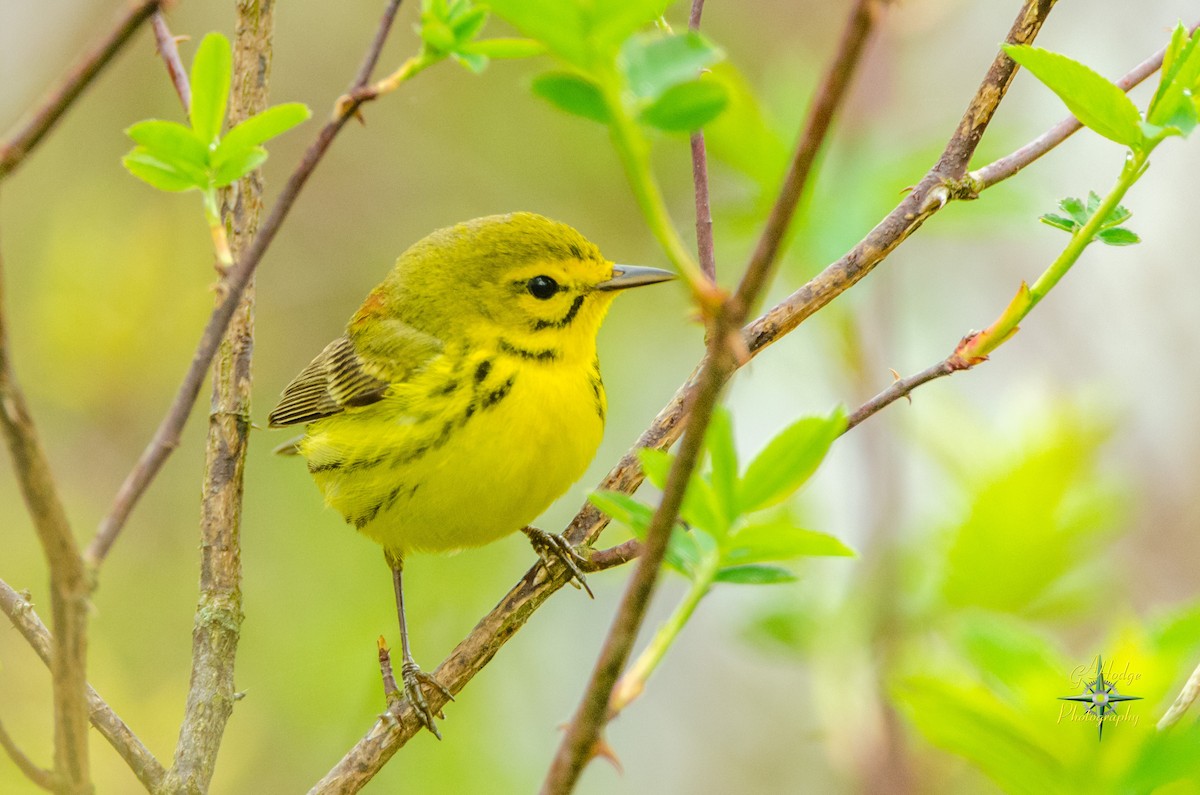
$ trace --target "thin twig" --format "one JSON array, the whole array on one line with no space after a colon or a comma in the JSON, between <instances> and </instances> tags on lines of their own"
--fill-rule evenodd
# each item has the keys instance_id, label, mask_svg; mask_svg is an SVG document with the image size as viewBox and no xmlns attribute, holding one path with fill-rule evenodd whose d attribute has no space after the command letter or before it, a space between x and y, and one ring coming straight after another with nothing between
<instances>
[{"instance_id":1,"label":"thin twig","mask_svg":"<svg viewBox=\"0 0 1200 795\"><path fill-rule=\"evenodd\" d=\"M245 460L249 438L251 374L254 321L254 282L243 290L239 304L221 343L213 369L213 389L206 448L200 520L200 593L194 622L191 676L186 708L170 776L171 786L190 792L208 791L224 733L237 696L234 681L236 655L243 618L241 586L240 530L242 514ZM266 108L273 53L274 5L269 3L238 2L233 59L233 87L229 122L232 127ZM230 248L236 257L252 243L262 212L263 178L258 169L222 192L222 221L229 233Z\"/></svg>"},{"instance_id":2,"label":"thin twig","mask_svg":"<svg viewBox=\"0 0 1200 795\"><path fill-rule=\"evenodd\" d=\"M698 259L701 271L712 282L716 282L716 269L713 236L713 224L710 206L705 139L702 130L697 130L690 135L690 144L695 203L695 221ZM695 31L699 29L704 4L704 0L693 0L689 20L689 29Z\"/></svg>"},{"instance_id":3,"label":"thin twig","mask_svg":"<svg viewBox=\"0 0 1200 795\"><path fill-rule=\"evenodd\" d=\"M185 114L190 114L191 104L191 92L187 72L182 63L175 38L168 29L164 15L161 11L156 11L153 15L151 20L156 42L157 51L163 60L172 83L181 102Z\"/></svg>"},{"instance_id":4,"label":"thin twig","mask_svg":"<svg viewBox=\"0 0 1200 795\"><path fill-rule=\"evenodd\" d=\"M0 722L0 745L20 771L37 786L51 792L55 787L55 779L52 771L42 768L35 763L20 749L4 727Z\"/></svg>"},{"instance_id":5,"label":"thin twig","mask_svg":"<svg viewBox=\"0 0 1200 795\"><path fill-rule=\"evenodd\" d=\"M400 0L390 0L386 6L372 42L367 51L351 86L352 92L367 85L377 63L392 26L400 5Z\"/></svg>"},{"instance_id":6,"label":"thin twig","mask_svg":"<svg viewBox=\"0 0 1200 795\"><path fill-rule=\"evenodd\" d=\"M851 430L863 421L897 400L908 396L916 387L966 368L957 364L952 356L907 378L898 378L887 388L866 402L848 416L846 430Z\"/></svg>"},{"instance_id":7,"label":"thin twig","mask_svg":"<svg viewBox=\"0 0 1200 795\"><path fill-rule=\"evenodd\" d=\"M83 792L90 789L87 731L86 674L87 616L90 585L47 457L42 446L25 398L13 370L4 314L5 298L2 261L0 261L0 425L10 452L17 482L45 556L50 576L51 608L56 637L51 657L54 710L54 773L57 785L65 792Z\"/></svg>"},{"instance_id":8,"label":"thin twig","mask_svg":"<svg viewBox=\"0 0 1200 795\"><path fill-rule=\"evenodd\" d=\"M149 444L119 489L108 514L101 523L85 554L89 566L96 568L103 562L137 502L179 442L180 436L223 335L254 272L305 184L344 125L370 97L363 92L360 84L339 107L339 111L322 129L286 183L270 213L248 250L228 272L224 285L227 291L223 300L210 316L188 369L172 403ZM382 46L383 40L377 35L371 46L371 53ZM400 0L391 0L390 5L398 7ZM384 22L390 24L390 17L385 15Z\"/></svg>"},{"instance_id":9,"label":"thin twig","mask_svg":"<svg viewBox=\"0 0 1200 795\"><path fill-rule=\"evenodd\" d=\"M131 38L141 24L162 5L163 0L144 0L128 9L101 43L73 67L37 110L25 125L0 144L0 181L13 172L53 127L94 79Z\"/></svg>"},{"instance_id":10,"label":"thin twig","mask_svg":"<svg viewBox=\"0 0 1200 795\"><path fill-rule=\"evenodd\" d=\"M797 146L782 187L737 290L736 299L748 308L768 281L820 149L828 134L834 115L844 99L850 82L859 65L866 42L889 0L858 0L851 12L834 57L830 63L814 96Z\"/></svg>"},{"instance_id":11,"label":"thin twig","mask_svg":"<svg viewBox=\"0 0 1200 795\"><path fill-rule=\"evenodd\" d=\"M148 791L156 791L162 782L166 772L162 765L96 691L89 685L86 690L89 719L91 723L122 758ZM0 579L0 612L4 613L45 665L50 666L53 638L36 613L27 597Z\"/></svg>"}]
</instances>

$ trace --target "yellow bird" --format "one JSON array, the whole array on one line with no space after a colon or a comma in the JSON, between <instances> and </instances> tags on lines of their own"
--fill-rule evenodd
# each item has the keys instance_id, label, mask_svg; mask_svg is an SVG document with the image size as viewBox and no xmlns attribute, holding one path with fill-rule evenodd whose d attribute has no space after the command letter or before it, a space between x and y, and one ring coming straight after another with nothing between
<instances>
[{"instance_id":1,"label":"yellow bird","mask_svg":"<svg viewBox=\"0 0 1200 795\"><path fill-rule=\"evenodd\" d=\"M326 501L359 531L381 544L392 572L400 628L403 688L425 726L440 737L420 685L424 684L451 695L440 682L420 670L410 654L401 581L403 563L409 552L454 550L482 545L522 529L540 556L561 558L585 588L577 554L563 538L527 526L583 474L601 440L607 405L596 352L596 335L610 304L620 290L669 280L674 275L661 269L614 264L572 227L527 212L476 219L432 233L403 253L386 279L369 294L340 337L332 342L286 387L268 422L273 427L306 424L304 436L280 449L303 456Z\"/></svg>"}]
</instances>

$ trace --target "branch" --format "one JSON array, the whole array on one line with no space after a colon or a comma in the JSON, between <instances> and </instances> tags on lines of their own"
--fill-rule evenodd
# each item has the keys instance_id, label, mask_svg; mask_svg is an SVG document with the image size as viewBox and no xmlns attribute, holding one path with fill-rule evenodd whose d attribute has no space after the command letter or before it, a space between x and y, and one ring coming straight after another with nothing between
<instances>
[{"instance_id":1,"label":"branch","mask_svg":"<svg viewBox=\"0 0 1200 795\"><path fill-rule=\"evenodd\" d=\"M250 398L254 319L254 287L252 281L243 291L234 316L220 345L213 375L213 391L207 438L200 524L201 549L200 590L193 630L192 670L186 708L170 777L172 787L191 792L205 792L209 789L223 735L237 697L234 683L235 663L242 619L240 540L245 464L250 425ZM233 126L266 108L273 51L273 4L239 1L234 45L233 84L229 124ZM238 256L251 244L262 213L263 179L259 169L222 192L222 222L230 231L231 251Z\"/></svg>"},{"instance_id":2,"label":"branch","mask_svg":"<svg viewBox=\"0 0 1200 795\"><path fill-rule=\"evenodd\" d=\"M695 221L698 257L701 272L712 282L716 283L716 270L713 237L713 225L710 207L705 140L702 130L697 130L690 135L690 144L695 203ZM704 4L704 0L693 0L689 20L689 29L695 31L699 29Z\"/></svg>"},{"instance_id":3,"label":"branch","mask_svg":"<svg viewBox=\"0 0 1200 795\"><path fill-rule=\"evenodd\" d=\"M185 114L190 114L191 104L191 93L187 72L182 63L175 38L168 29L164 16L161 11L156 11L152 17L152 27L155 37L157 51L163 60L172 83L181 102Z\"/></svg>"},{"instance_id":4,"label":"branch","mask_svg":"<svg viewBox=\"0 0 1200 795\"><path fill-rule=\"evenodd\" d=\"M55 780L52 772L37 765L20 749L4 727L0 722L0 745L20 771L38 787L51 792L55 787Z\"/></svg>"},{"instance_id":5,"label":"branch","mask_svg":"<svg viewBox=\"0 0 1200 795\"><path fill-rule=\"evenodd\" d=\"M902 379L897 377L893 384L863 404L848 417L845 431L849 431L865 420L897 400L909 396L911 392L921 385L968 367L960 364L951 356L907 378Z\"/></svg>"},{"instance_id":6,"label":"branch","mask_svg":"<svg viewBox=\"0 0 1200 795\"><path fill-rule=\"evenodd\" d=\"M172 403L149 444L119 489L108 514L101 523L84 556L91 567L96 568L103 562L137 502L179 442L180 436L220 342L258 265L305 184L342 128L363 103L372 99L364 84L357 84L332 118L322 129L284 186L270 214L257 233L251 246L229 271L223 285L225 292L224 298L209 318L191 362ZM368 52L368 60L374 62L385 38L377 34ZM381 26L390 26L391 16L385 14ZM399 5L400 0L390 0L389 10Z\"/></svg>"},{"instance_id":7,"label":"branch","mask_svg":"<svg viewBox=\"0 0 1200 795\"><path fill-rule=\"evenodd\" d=\"M86 691L89 720L126 763L148 791L157 791L167 771L92 687L88 684ZM0 579L0 612L4 613L45 664L50 667L53 640L51 635L35 612L32 603Z\"/></svg>"},{"instance_id":8,"label":"branch","mask_svg":"<svg viewBox=\"0 0 1200 795\"><path fill-rule=\"evenodd\" d=\"M56 633L50 660L54 705L54 772L57 783L65 793L90 791L87 734L86 671L87 615L90 585L47 458L41 444L23 393L13 372L4 313L3 269L0 261L0 424L9 448L18 485L33 523L49 569L52 617Z\"/></svg>"},{"instance_id":9,"label":"branch","mask_svg":"<svg viewBox=\"0 0 1200 795\"><path fill-rule=\"evenodd\" d=\"M1183 716L1200 695L1200 666L1197 666L1192 673L1174 702L1156 725L1157 731L1164 731L1175 725Z\"/></svg>"},{"instance_id":10,"label":"branch","mask_svg":"<svg viewBox=\"0 0 1200 795\"><path fill-rule=\"evenodd\" d=\"M67 110L112 59L131 38L141 24L162 5L163 0L143 0L128 10L102 42L71 69L60 84L34 113L33 117L6 141L0 143L0 181L13 172L60 119Z\"/></svg>"}]
</instances>

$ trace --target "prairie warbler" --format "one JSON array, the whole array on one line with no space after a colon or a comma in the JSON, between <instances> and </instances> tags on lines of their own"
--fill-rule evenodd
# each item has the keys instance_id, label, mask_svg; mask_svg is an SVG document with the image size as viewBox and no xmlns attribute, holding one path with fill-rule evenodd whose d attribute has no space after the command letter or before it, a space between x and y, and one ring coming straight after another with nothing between
<instances>
[{"instance_id":1,"label":"prairie warbler","mask_svg":"<svg viewBox=\"0 0 1200 795\"><path fill-rule=\"evenodd\" d=\"M616 292L673 278L666 270L613 264L576 230L532 213L518 213L477 219L435 232L405 251L385 280L370 293L339 338L329 344L287 387L268 421L274 427L306 423L305 435L280 450L302 455L327 502L358 530L382 545L392 571L401 638L403 688L425 726L438 734L421 685L449 691L415 664L409 648L401 583L403 560L413 551L448 551L485 544L523 528L540 556L561 558L583 585L578 557L563 538L527 526L582 474L600 443L607 403L596 356L596 334Z\"/></svg>"}]
</instances>

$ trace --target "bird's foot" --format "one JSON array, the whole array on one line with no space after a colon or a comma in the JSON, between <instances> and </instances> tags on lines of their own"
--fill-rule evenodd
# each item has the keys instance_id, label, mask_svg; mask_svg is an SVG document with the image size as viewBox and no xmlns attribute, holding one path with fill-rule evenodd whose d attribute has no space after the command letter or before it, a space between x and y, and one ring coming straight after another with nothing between
<instances>
[{"instance_id":1,"label":"bird's foot","mask_svg":"<svg viewBox=\"0 0 1200 795\"><path fill-rule=\"evenodd\" d=\"M427 686L441 693L449 701L455 700L449 690L433 676L422 671L412 659L404 659L401 669L402 685L404 694L412 705L420 722L440 740L441 736L434 721L435 716L440 719L445 719L444 712L440 709L435 713L430 707L421 686Z\"/></svg>"},{"instance_id":2,"label":"bird's foot","mask_svg":"<svg viewBox=\"0 0 1200 795\"><path fill-rule=\"evenodd\" d=\"M541 559L543 567L548 570L550 562L556 560L562 563L571 573L570 583L577 588L582 588L592 598L595 598L587 583L583 568L588 562L562 535L548 533L536 528L527 526L523 530L535 551Z\"/></svg>"}]
</instances>

